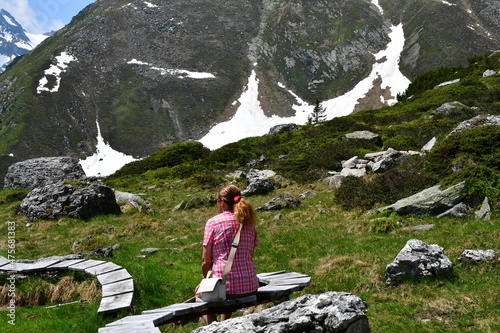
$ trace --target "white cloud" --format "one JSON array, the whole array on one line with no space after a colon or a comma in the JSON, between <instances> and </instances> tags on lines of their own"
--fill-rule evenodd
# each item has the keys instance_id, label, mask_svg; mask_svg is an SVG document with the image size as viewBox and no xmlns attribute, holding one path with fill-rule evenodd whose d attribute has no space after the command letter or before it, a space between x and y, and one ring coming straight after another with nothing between
<instances>
[{"instance_id":1,"label":"white cloud","mask_svg":"<svg viewBox=\"0 0 500 333\"><path fill-rule=\"evenodd\" d=\"M36 12L30 7L28 0L0 0L0 8L2 8L9 12L22 26L26 31L35 34L39 34L62 28L65 25L58 19L55 16L54 10L58 10L58 1L48 1L42 9L42 11ZM50 6L51 3L55 4L56 6Z\"/></svg>"}]
</instances>

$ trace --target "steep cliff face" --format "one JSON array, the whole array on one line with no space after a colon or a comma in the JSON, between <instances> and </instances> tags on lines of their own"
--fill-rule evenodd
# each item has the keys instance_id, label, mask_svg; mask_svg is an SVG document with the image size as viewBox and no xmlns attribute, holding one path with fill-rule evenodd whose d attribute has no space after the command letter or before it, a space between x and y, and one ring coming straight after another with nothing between
<instances>
[{"instance_id":1,"label":"steep cliff face","mask_svg":"<svg viewBox=\"0 0 500 333\"><path fill-rule=\"evenodd\" d=\"M372 1L308 0L180 0L162 1L99 0L85 9L67 26L49 38L0 76L0 169L5 169L9 164L32 157L67 155L81 159L95 152L97 132L96 121L106 142L116 149L130 155L142 157L174 142L201 139L214 124L229 119L238 107L234 102L242 92L251 72L255 68L259 81L259 102L267 115L289 116L294 114L291 97L282 85L312 104L316 98L329 99L347 92L369 74L375 61L374 54L384 49L389 41L388 35L392 26L402 23L406 40L401 60L402 71L410 79L430 69L442 66L464 64L468 56L499 48L499 2L491 0L470 1L464 0L436 1L432 0ZM370 107L380 106L380 97Z\"/></svg>"}]
</instances>

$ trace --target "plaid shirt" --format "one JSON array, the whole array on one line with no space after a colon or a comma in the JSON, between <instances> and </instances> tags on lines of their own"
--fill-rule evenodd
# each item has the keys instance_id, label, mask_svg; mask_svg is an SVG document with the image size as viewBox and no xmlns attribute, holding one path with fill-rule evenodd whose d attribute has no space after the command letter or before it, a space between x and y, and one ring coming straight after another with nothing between
<instances>
[{"instance_id":1,"label":"plaid shirt","mask_svg":"<svg viewBox=\"0 0 500 333\"><path fill-rule=\"evenodd\" d=\"M253 262L253 258L254 248L260 244L255 226L243 226L240 237L240 241L227 282L226 289L227 294L241 294L250 293L256 291L259 286L258 279L256 275L256 268ZM230 211L226 211L208 220L205 227L203 245L212 247L212 272L214 277L222 277L223 273L230 251L232 243L239 227L239 223L235 217L234 213Z\"/></svg>"}]
</instances>

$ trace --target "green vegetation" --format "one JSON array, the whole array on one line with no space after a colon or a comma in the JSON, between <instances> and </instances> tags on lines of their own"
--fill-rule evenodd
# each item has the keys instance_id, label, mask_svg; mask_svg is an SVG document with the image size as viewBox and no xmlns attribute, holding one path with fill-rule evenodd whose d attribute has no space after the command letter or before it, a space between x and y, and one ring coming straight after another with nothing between
<instances>
[{"instance_id":1,"label":"green vegetation","mask_svg":"<svg viewBox=\"0 0 500 333\"><path fill-rule=\"evenodd\" d=\"M285 131L272 135L247 139L210 151L195 142L175 144L137 162L129 164L103 182L117 189L141 194L152 203L155 214L130 209L117 216L99 216L84 221L66 218L55 221L44 220L31 223L17 209L26 191L0 191L0 220L16 222L16 259L32 259L56 255L70 254L73 242L80 240L82 253L120 243L109 260L126 268L134 278L136 289L132 308L115 315L98 315L97 310L100 300L94 278L64 273L57 276L36 275L16 282L17 290L25 305L16 308L16 323L8 332L94 332L108 323L125 316L183 301L191 297L195 286L201 278L201 241L205 221L216 213L215 206L172 211L181 201L213 196L218 185L232 181L243 189L247 182L226 175L237 169L248 170L247 164L266 154L268 160L254 167L274 170L285 178L271 194L248 197L257 208L277 195L287 193L298 194L310 190L317 195L303 199L299 208L282 210L283 220L273 219L277 212L259 212L257 225L261 244L254 255L259 272L282 270L296 271L312 276L312 284L292 297L307 293L316 294L332 290L350 292L359 296L369 304L368 318L373 332L500 332L498 261L473 265L456 260L465 249L499 249L498 211L500 199L499 126L484 126L447 135L466 117L461 111L440 116L433 111L445 102L459 101L468 106L467 117L479 114L500 114L500 76L482 77L485 68L500 70L500 52L489 56L482 56L464 70L459 82L436 89L419 91L395 106L365 111L313 125L304 126L298 131ZM487 195L494 210L490 222L471 217L462 219L388 215L377 217L364 215L367 210L387 204L434 184L452 184L468 180L470 195ZM408 281L396 286L385 285L385 269L408 240L413 238L441 246L454 265L454 274L449 278ZM320 179L327 176L327 171L339 169L342 160L391 147L398 149L419 149L433 137L438 139L436 146L425 156L408 158L396 168L381 174L371 174L364 178L348 177L339 189L332 189ZM358 140L345 140L345 134L359 130L369 130L382 136L383 146ZM162 327L163 332L188 332L201 325L197 320ZM44 307L82 298L89 301L48 309ZM423 224L435 224L433 229L426 231L402 228ZM150 247L164 248L159 252L143 256L141 249ZM6 256L8 240L5 236L0 242L0 254ZM435 72L436 82L449 80ZM7 235L7 224L1 224L2 235ZM66 292L54 296L54 290L58 287ZM5 286L0 296L5 306ZM0 286L6 283L6 276L0 278ZM0 316L8 313L2 307Z\"/></svg>"}]
</instances>

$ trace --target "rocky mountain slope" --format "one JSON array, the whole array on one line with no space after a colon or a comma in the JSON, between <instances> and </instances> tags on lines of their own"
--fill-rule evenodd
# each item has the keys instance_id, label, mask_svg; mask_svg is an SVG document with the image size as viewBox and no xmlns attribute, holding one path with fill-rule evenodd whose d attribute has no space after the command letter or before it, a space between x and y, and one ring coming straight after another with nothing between
<instances>
[{"instance_id":1,"label":"rocky mountain slope","mask_svg":"<svg viewBox=\"0 0 500 333\"><path fill-rule=\"evenodd\" d=\"M103 138L115 149L136 157L143 157L175 142L200 139L216 124L232 117L238 106L237 100L244 90L253 69L259 82L258 102L266 114L287 117L294 114L295 94L311 105L316 98L326 100L346 93L370 73L376 60L374 54L386 48L392 27L402 24L405 42L401 55L400 65L402 73L411 80L417 75L438 67L465 64L468 56L500 48L499 3L492 0L409 1L366 1L244 0L184 1L98 0L78 14L71 22L0 76L0 174L2 178L8 165L32 157L65 155L82 158L95 153L99 125ZM378 80L374 80L372 88L356 109L381 107L381 95L386 100L391 91Z\"/></svg>"}]
</instances>

